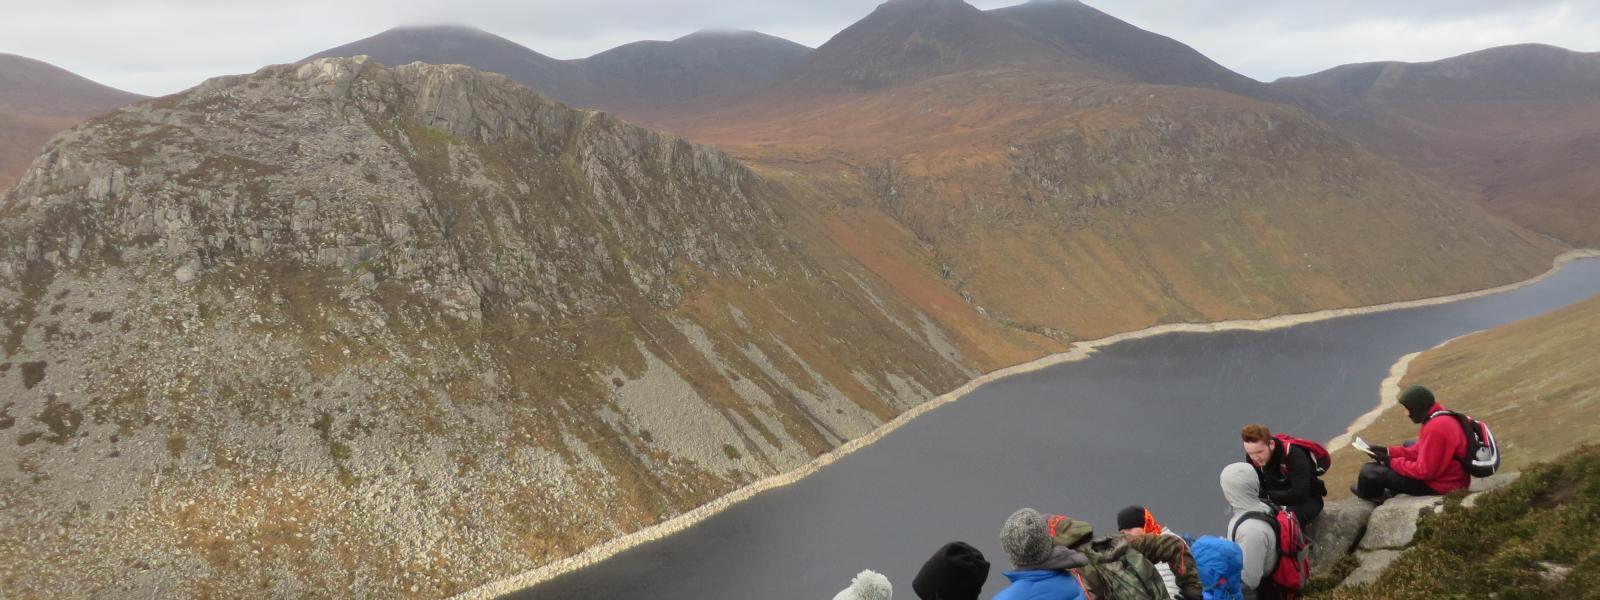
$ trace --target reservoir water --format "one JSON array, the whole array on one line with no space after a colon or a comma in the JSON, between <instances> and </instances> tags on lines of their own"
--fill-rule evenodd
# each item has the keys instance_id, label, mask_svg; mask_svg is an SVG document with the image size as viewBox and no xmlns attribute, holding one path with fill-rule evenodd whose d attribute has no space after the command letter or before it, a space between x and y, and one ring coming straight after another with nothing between
<instances>
[{"instance_id":1,"label":"reservoir water","mask_svg":"<svg viewBox=\"0 0 1600 600\"><path fill-rule=\"evenodd\" d=\"M1115 511L1132 502L1146 505L1170 527L1186 533L1219 533L1227 521L1216 477L1225 464L1243 459L1236 432L1243 423L1262 422L1275 430L1327 441L1376 405L1379 384L1399 358L1461 335L1544 313L1600 293L1600 258L1571 262L1549 278L1517 290L1447 304L1338 318L1269 331L1168 334L1110 345L1089 358L994 381L911 422L881 440L792 485L762 493L678 533L507 597L544 600L609 599L693 600L720 599L828 600L865 567L887 574L898 598L915 598L909 583L922 563L944 542L962 539L980 548L993 565L983 598L1003 588L1008 564L997 540L1001 524L1013 510L1026 506L1092 521L1098 535L1112 532Z\"/></svg>"}]
</instances>

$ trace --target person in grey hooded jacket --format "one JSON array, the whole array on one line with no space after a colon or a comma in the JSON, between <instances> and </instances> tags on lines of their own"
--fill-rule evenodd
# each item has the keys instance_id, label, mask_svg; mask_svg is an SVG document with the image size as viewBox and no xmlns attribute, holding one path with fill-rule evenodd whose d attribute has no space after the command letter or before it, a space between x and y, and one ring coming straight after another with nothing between
<instances>
[{"instance_id":1,"label":"person in grey hooded jacket","mask_svg":"<svg viewBox=\"0 0 1600 600\"><path fill-rule=\"evenodd\" d=\"M1260 499L1260 481L1253 466L1241 462L1228 465L1220 473L1220 485L1224 496L1230 506L1230 518L1227 530L1230 540L1239 545L1243 552L1243 567L1241 577L1247 600L1267 600L1279 598L1282 594L1273 583L1270 576L1278 561L1277 550L1277 535L1271 525L1258 519L1246 518L1246 513L1259 512L1271 518L1275 510Z\"/></svg>"}]
</instances>

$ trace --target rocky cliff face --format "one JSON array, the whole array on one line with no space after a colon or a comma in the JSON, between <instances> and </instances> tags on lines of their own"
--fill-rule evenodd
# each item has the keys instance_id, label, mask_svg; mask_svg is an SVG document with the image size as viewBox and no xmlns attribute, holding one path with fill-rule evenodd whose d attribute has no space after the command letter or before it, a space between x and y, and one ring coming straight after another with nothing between
<instances>
[{"instance_id":1,"label":"rocky cliff face","mask_svg":"<svg viewBox=\"0 0 1600 600\"><path fill-rule=\"evenodd\" d=\"M325 59L222 79L89 122L57 138L0 205L0 483L0 596L95 594L439 596L536 566L691 508L760 477L792 468L971 376L975 341L944 329L796 217L781 191L717 151L629 126L603 114L573 111L499 77L456 66L411 65L390 69L362 59Z\"/></svg>"}]
</instances>

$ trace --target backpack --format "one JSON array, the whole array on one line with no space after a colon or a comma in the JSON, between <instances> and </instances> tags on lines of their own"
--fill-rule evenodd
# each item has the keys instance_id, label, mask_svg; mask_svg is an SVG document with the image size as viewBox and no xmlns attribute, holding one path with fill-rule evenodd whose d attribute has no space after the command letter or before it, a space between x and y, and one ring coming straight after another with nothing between
<instances>
[{"instance_id":1,"label":"backpack","mask_svg":"<svg viewBox=\"0 0 1600 600\"><path fill-rule=\"evenodd\" d=\"M1331 455L1323 445L1314 441L1295 437L1287 434L1274 434L1274 438L1284 445L1286 449L1298 447L1304 450L1312 457L1316 477L1322 477L1331 467ZM1287 461L1282 467L1284 471L1284 475L1287 476Z\"/></svg>"},{"instance_id":2,"label":"backpack","mask_svg":"<svg viewBox=\"0 0 1600 600\"><path fill-rule=\"evenodd\" d=\"M1299 597L1299 593L1310 579L1309 553L1307 549L1309 545L1303 533L1297 517L1291 512L1279 509L1274 516L1258 511L1252 511L1245 514L1234 527L1234 531L1230 532L1230 538L1236 538L1238 526L1248 519L1254 519L1269 523L1277 539L1277 561L1270 574L1272 580L1283 593L1286 600L1293 600Z\"/></svg>"},{"instance_id":3,"label":"backpack","mask_svg":"<svg viewBox=\"0 0 1600 600\"><path fill-rule=\"evenodd\" d=\"M1205 535L1191 542L1191 554L1195 562L1197 574L1203 586L1204 600L1243 600L1242 583L1243 552L1236 543L1216 536Z\"/></svg>"},{"instance_id":4,"label":"backpack","mask_svg":"<svg viewBox=\"0 0 1600 600\"><path fill-rule=\"evenodd\" d=\"M1487 423L1476 420L1466 415L1450 411L1441 411L1431 416L1447 415L1454 418L1463 428L1467 445L1466 452L1460 460L1465 470L1470 476L1480 478L1490 477L1496 473L1500 465L1500 452L1496 441Z\"/></svg>"},{"instance_id":5,"label":"backpack","mask_svg":"<svg viewBox=\"0 0 1600 600\"><path fill-rule=\"evenodd\" d=\"M1166 600L1170 598L1163 581L1153 564L1140 553L1127 545L1119 535L1100 539L1077 549L1088 558L1088 564L1075 571L1086 585L1086 589L1094 600Z\"/></svg>"}]
</instances>

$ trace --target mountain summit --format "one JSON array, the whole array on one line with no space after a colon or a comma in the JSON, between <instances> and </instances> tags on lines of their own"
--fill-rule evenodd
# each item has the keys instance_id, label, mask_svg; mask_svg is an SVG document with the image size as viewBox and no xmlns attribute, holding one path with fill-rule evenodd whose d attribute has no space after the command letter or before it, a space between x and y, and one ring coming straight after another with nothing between
<instances>
[{"instance_id":1,"label":"mountain summit","mask_svg":"<svg viewBox=\"0 0 1600 600\"><path fill-rule=\"evenodd\" d=\"M1051 65L1060 59L1058 52L1048 44L1027 35L1013 24L992 17L961 0L891 0L880 5L869 15L842 31L816 50L795 73L789 86L796 89L817 86L847 86L857 89L873 89L958 71L988 68L1016 68L1029 65Z\"/></svg>"}]
</instances>

